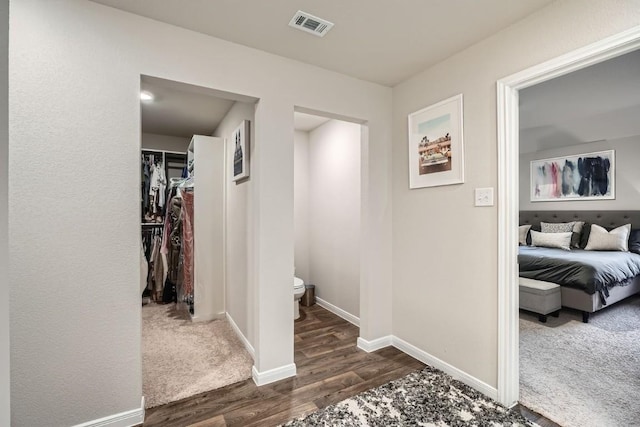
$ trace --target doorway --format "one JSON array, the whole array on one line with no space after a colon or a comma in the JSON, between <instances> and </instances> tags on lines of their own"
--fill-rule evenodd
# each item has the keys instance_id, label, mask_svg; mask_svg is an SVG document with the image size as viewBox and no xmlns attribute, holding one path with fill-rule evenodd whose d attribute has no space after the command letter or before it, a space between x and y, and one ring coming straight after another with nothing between
<instances>
[{"instance_id":1,"label":"doorway","mask_svg":"<svg viewBox=\"0 0 640 427\"><path fill-rule=\"evenodd\" d=\"M243 119L238 116L239 111L253 111L253 100L215 90L149 76L141 76L141 209L143 246L141 256L141 270L149 269L146 287L150 297L142 307L142 382L146 408L154 407L250 378L253 361L228 315L225 293L227 240L237 241L235 229L227 227L226 220L229 177L227 142L231 140L231 132Z\"/></svg>"},{"instance_id":2,"label":"doorway","mask_svg":"<svg viewBox=\"0 0 640 427\"><path fill-rule=\"evenodd\" d=\"M518 243L518 204L519 160L518 156L519 132L518 120L519 112L519 94L520 90L633 51L640 48L640 28L634 28L547 62L497 81L498 185L499 206L498 211L499 230L498 235L498 400L509 407L517 403L519 396L519 329L518 324L519 312L518 289L515 285L518 281L517 247Z\"/></svg>"}]
</instances>

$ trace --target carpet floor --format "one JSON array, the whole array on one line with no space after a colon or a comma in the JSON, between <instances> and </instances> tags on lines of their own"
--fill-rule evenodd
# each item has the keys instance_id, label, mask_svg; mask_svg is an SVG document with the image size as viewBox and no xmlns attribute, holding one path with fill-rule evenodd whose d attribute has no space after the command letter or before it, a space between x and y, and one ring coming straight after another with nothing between
<instances>
[{"instance_id":1,"label":"carpet floor","mask_svg":"<svg viewBox=\"0 0 640 427\"><path fill-rule=\"evenodd\" d=\"M142 307L142 343L143 393L147 408L153 407L244 380L250 377L253 362L250 356L226 319L195 323L191 322L186 311L176 310L174 304L163 305L149 304Z\"/></svg>"},{"instance_id":2,"label":"carpet floor","mask_svg":"<svg viewBox=\"0 0 640 427\"><path fill-rule=\"evenodd\" d=\"M284 426L291 427L322 426L422 426L444 427L449 426L527 426L532 425L519 414L506 408L446 374L434 368L428 366L422 370L414 372L402 378L357 395L304 417L289 422Z\"/></svg>"},{"instance_id":3,"label":"carpet floor","mask_svg":"<svg viewBox=\"0 0 640 427\"><path fill-rule=\"evenodd\" d=\"M546 324L538 322L536 315L520 312L520 403L563 426L569 427L608 426L606 427L640 425L640 297L632 297L592 315L588 324L582 323L580 311L562 310L558 318L549 317Z\"/></svg>"}]
</instances>

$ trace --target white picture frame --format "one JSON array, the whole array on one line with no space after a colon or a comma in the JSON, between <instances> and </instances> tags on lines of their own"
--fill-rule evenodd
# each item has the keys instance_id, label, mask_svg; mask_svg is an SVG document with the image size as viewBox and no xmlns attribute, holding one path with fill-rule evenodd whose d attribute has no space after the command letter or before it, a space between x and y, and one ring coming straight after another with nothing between
<instances>
[{"instance_id":1,"label":"white picture frame","mask_svg":"<svg viewBox=\"0 0 640 427\"><path fill-rule=\"evenodd\" d=\"M463 113L463 95L459 94L408 115L409 185L410 189L458 184L464 183Z\"/></svg>"},{"instance_id":2,"label":"white picture frame","mask_svg":"<svg viewBox=\"0 0 640 427\"><path fill-rule=\"evenodd\" d=\"M530 161L530 202L608 200L615 199L615 150L602 151L535 160Z\"/></svg>"},{"instance_id":3,"label":"white picture frame","mask_svg":"<svg viewBox=\"0 0 640 427\"><path fill-rule=\"evenodd\" d=\"M236 182L249 178L249 150L250 120L243 120L231 135L231 147L233 150L233 155L231 159L232 165L231 163L232 180Z\"/></svg>"}]
</instances>

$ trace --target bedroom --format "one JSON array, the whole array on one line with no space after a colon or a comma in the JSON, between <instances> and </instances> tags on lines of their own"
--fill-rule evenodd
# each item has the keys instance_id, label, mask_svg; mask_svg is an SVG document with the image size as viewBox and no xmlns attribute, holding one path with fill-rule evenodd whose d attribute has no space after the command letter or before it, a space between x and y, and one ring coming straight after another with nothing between
<instances>
[{"instance_id":1,"label":"bedroom","mask_svg":"<svg viewBox=\"0 0 640 427\"><path fill-rule=\"evenodd\" d=\"M637 119L640 109L640 53L636 51L520 91L520 127L519 202L521 227L520 268L520 308L528 308L520 312L520 402L561 425L629 425L639 423L638 414L629 410L640 397L640 383L637 369L640 350L640 291L638 243L640 224L640 171L635 163L640 156L640 124ZM601 157L611 167L605 174L610 180L605 191L592 191L593 197L568 200L563 195L553 201L554 195L572 193L561 185L569 181L567 165L579 165L579 156L584 160ZM561 184L548 195L537 173L553 163L561 165L556 182ZM574 227L566 233L537 233L560 227L549 223L568 223L574 221L586 221L581 231ZM586 255L604 267L592 276L579 269ZM564 286L530 289L521 278L560 283ZM575 263L558 265L550 261L551 252L554 257L560 252ZM598 236L618 245L598 247ZM623 262L617 270L612 269L609 259ZM575 179L574 192L579 194L580 180ZM574 286L584 286L588 291L578 290ZM529 298L535 292L533 307ZM605 229L599 229L590 224L598 224ZM604 402L603 394L611 397Z\"/></svg>"}]
</instances>

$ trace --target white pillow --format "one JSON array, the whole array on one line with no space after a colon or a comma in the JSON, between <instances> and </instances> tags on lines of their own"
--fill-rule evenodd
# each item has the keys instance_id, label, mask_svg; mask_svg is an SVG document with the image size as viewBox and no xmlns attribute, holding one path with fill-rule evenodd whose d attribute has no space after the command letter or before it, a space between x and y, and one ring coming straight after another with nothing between
<instances>
[{"instance_id":1,"label":"white pillow","mask_svg":"<svg viewBox=\"0 0 640 427\"><path fill-rule=\"evenodd\" d=\"M526 241L527 235L531 226L532 225L523 225L519 226L519 245L527 245Z\"/></svg>"},{"instance_id":2,"label":"white pillow","mask_svg":"<svg viewBox=\"0 0 640 427\"><path fill-rule=\"evenodd\" d=\"M628 240L631 228L631 224L626 224L610 231L596 224L592 224L587 245L586 245L585 250L595 250L618 251L628 251Z\"/></svg>"},{"instance_id":3,"label":"white pillow","mask_svg":"<svg viewBox=\"0 0 640 427\"><path fill-rule=\"evenodd\" d=\"M570 250L572 232L556 233L548 233L538 232L531 229L531 240L533 246L555 248L566 250Z\"/></svg>"}]
</instances>

